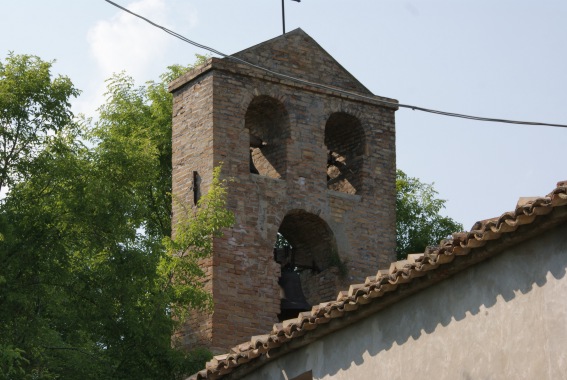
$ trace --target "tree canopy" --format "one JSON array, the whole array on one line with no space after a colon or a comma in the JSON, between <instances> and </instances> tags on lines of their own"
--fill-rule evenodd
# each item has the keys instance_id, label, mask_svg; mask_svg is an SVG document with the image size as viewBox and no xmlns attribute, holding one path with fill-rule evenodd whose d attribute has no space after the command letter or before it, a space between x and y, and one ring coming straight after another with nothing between
<instances>
[{"instance_id":1,"label":"tree canopy","mask_svg":"<svg viewBox=\"0 0 567 380\"><path fill-rule=\"evenodd\" d=\"M1 182L10 189L0 205L0 327L0 379L98 379L102 378L129 379L177 378L198 369L190 366L203 362L206 352L184 353L172 347L171 337L187 306L203 309L211 307L210 295L200 286L197 260L210 253L209 239L233 223L233 217L224 207L226 183L216 175L211 191L201 199L197 208L189 207L178 228L177 238L171 241L171 96L167 91L167 82L192 67L171 66L160 82L151 82L136 88L132 79L123 73L109 79L106 103L99 109L99 120L73 119L68 99L79 94L68 78L50 76L51 64L36 57L11 54L0 67L0 98L2 114Z\"/></svg>"},{"instance_id":2,"label":"tree canopy","mask_svg":"<svg viewBox=\"0 0 567 380\"><path fill-rule=\"evenodd\" d=\"M407 176L402 170L397 170L396 183L396 234L396 253L398 259L403 259L410 253L416 253L423 252L428 245L435 245L452 233L462 231L462 225L450 218L438 214L445 206L445 200L436 198L437 193L432 184L422 183L419 179Z\"/></svg>"},{"instance_id":3,"label":"tree canopy","mask_svg":"<svg viewBox=\"0 0 567 380\"><path fill-rule=\"evenodd\" d=\"M70 110L70 98L78 96L79 92L67 77L61 76L52 79L50 72L52 62L45 62L35 56L25 55L16 55L10 52L5 63L0 62L0 192L4 187L12 185L16 180L24 178L34 160L46 144L48 139L70 123L73 115Z\"/></svg>"}]
</instances>

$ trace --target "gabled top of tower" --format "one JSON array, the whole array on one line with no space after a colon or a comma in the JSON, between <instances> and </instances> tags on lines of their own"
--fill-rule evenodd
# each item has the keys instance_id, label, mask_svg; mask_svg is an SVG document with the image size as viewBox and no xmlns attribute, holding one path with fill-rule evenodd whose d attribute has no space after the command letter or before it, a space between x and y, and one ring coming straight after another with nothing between
<instances>
[{"instance_id":1,"label":"gabled top of tower","mask_svg":"<svg viewBox=\"0 0 567 380\"><path fill-rule=\"evenodd\" d=\"M234 54L233 56L278 73L295 77L312 82L335 87L364 94L372 95L372 93L342 66L311 37L300 28L299 28L285 34L258 44Z\"/></svg>"}]
</instances>

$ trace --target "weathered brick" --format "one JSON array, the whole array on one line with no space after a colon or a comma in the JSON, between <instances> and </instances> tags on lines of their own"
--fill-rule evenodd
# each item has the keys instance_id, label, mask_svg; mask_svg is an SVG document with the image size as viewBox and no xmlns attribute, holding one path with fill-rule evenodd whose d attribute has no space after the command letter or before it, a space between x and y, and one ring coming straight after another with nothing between
<instances>
[{"instance_id":1,"label":"weathered brick","mask_svg":"<svg viewBox=\"0 0 567 380\"><path fill-rule=\"evenodd\" d=\"M173 194L176 199L192 199L193 170L200 175L199 191L205 193L211 181L213 167L223 161L222 176L235 180L229 184L228 206L236 215L235 226L227 230L224 237L215 239L213 258L201 261L207 275L204 280L215 301L215 313L192 312L188 325L176 337L180 344L207 346L215 352L222 352L254 335L266 333L276 321L280 308L280 289L278 283L281 267L272 257L277 232L282 232L294 247L296 265L313 267L300 273L306 299L312 304L333 299L346 282L363 282L366 276L375 275L376 267L395 259L395 106L385 105L383 100L395 104L395 100L374 96L303 31L297 30L236 54L240 58L284 74L297 76L314 83L321 83L364 95L365 99L336 91L298 83L225 59L210 59L207 63L173 82L170 87L174 95L173 114ZM348 269L347 278L340 277L339 260ZM180 211L179 205L173 205L173 226ZM250 173L250 156L258 173Z\"/></svg>"}]
</instances>

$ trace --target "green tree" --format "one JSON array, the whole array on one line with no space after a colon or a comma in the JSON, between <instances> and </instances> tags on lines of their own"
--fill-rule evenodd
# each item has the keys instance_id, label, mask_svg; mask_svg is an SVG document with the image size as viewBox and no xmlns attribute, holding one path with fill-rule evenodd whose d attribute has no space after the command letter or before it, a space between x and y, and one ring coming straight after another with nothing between
<instances>
[{"instance_id":1,"label":"green tree","mask_svg":"<svg viewBox=\"0 0 567 380\"><path fill-rule=\"evenodd\" d=\"M58 129L49 131L28 157L24 166L10 167L10 192L0 204L0 232L5 236L0 245L0 378L130 379L175 378L193 371L192 363L204 360L203 351L188 355L171 347L171 336L188 305L194 308L210 308L210 298L200 285L197 260L210 253L210 240L233 222L232 215L225 210L225 182L216 177L210 191L200 202L197 209L188 208L174 241L170 239L171 185L171 96L167 91L167 84L172 77L186 71L189 67L173 66L162 78L161 82L135 87L132 79L121 73L109 80L107 101L100 111L100 119L91 127L87 120L77 124L68 117Z\"/></svg>"},{"instance_id":2,"label":"green tree","mask_svg":"<svg viewBox=\"0 0 567 380\"><path fill-rule=\"evenodd\" d=\"M70 98L78 96L79 92L67 77L59 76L53 79L50 72L53 62L46 62L35 56L25 55L15 55L11 52L4 63L0 61L0 191L26 175L32 162L42 149L50 135L59 131L69 123L73 116L70 110Z\"/></svg>"},{"instance_id":3,"label":"green tree","mask_svg":"<svg viewBox=\"0 0 567 380\"><path fill-rule=\"evenodd\" d=\"M445 200L437 199L437 193L432 184L421 183L417 178L408 177L402 170L397 170L396 185L396 253L399 260L403 259L410 253L416 253L423 252L428 245L434 245L451 234L462 230L462 225L448 217L441 216L438 212L445 207Z\"/></svg>"}]
</instances>

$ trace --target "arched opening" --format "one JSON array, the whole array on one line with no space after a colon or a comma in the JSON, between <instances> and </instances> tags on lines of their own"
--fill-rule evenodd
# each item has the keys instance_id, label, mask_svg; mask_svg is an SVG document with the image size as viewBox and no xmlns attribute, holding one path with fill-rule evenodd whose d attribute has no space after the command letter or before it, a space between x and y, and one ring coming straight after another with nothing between
<instances>
[{"instance_id":1,"label":"arched opening","mask_svg":"<svg viewBox=\"0 0 567 380\"><path fill-rule=\"evenodd\" d=\"M245 126L248 130L250 138L250 172L253 173L273 178L284 178L287 166L286 147L290 134L289 129L289 115L283 104L279 101L268 96L257 96L252 101L248 107L245 117Z\"/></svg>"},{"instance_id":2,"label":"arched opening","mask_svg":"<svg viewBox=\"0 0 567 380\"><path fill-rule=\"evenodd\" d=\"M328 120L325 127L325 144L327 148L327 187L331 190L352 194L361 193L363 177L362 171L363 167L363 158L365 150L365 133L358 118L343 112L336 112L331 115Z\"/></svg>"},{"instance_id":3,"label":"arched opening","mask_svg":"<svg viewBox=\"0 0 567 380\"><path fill-rule=\"evenodd\" d=\"M337 267L339 262L336 242L332 231L325 221L316 215L300 210L289 212L284 218L279 229L274 250L274 258L281 266L282 276L279 281L284 293L282 298L280 320L296 317L299 312L309 310L311 306L331 299L336 296L336 291L339 271ZM300 284L301 294L296 293L298 284ZM289 280L298 281L290 286ZM290 289L293 294L287 294ZM298 299L304 296L303 300ZM305 305L299 308L298 305Z\"/></svg>"}]
</instances>

